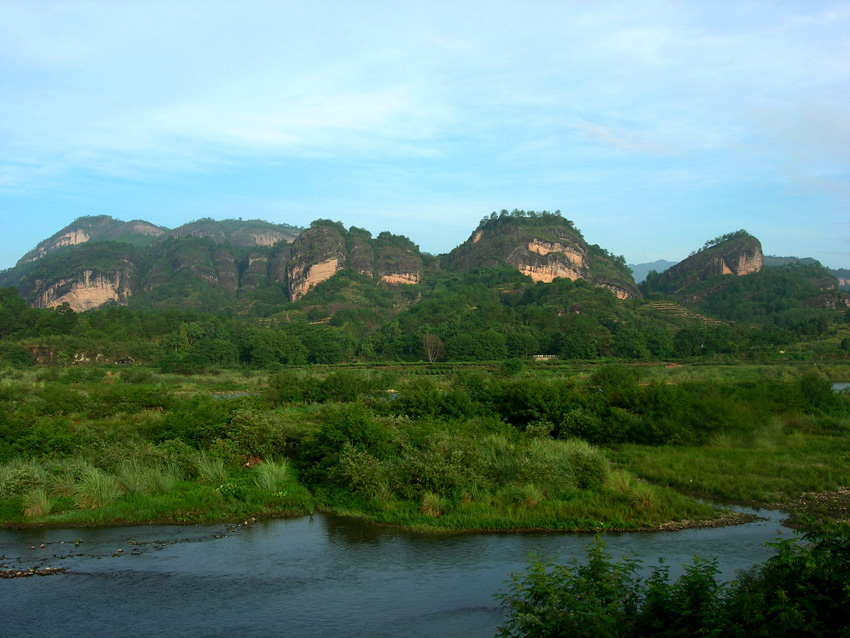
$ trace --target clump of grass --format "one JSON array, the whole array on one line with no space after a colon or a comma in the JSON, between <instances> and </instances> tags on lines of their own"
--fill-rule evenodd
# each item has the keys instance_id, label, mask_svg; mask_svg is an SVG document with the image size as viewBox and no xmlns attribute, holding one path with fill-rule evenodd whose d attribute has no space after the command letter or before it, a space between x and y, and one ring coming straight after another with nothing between
<instances>
[{"instance_id":1,"label":"clump of grass","mask_svg":"<svg viewBox=\"0 0 850 638\"><path fill-rule=\"evenodd\" d=\"M229 474L224 460L219 457L211 455L207 451L202 451L197 456L194 463L198 476L199 482L209 485L221 485L226 483Z\"/></svg>"},{"instance_id":2,"label":"clump of grass","mask_svg":"<svg viewBox=\"0 0 850 638\"><path fill-rule=\"evenodd\" d=\"M632 491L633 477L629 472L622 470L613 470L609 475L605 485L612 491L622 495L627 495Z\"/></svg>"},{"instance_id":3,"label":"clump of grass","mask_svg":"<svg viewBox=\"0 0 850 638\"><path fill-rule=\"evenodd\" d=\"M420 512L424 515L437 518L445 513L447 505L446 500L434 492L427 491L422 494Z\"/></svg>"},{"instance_id":4,"label":"clump of grass","mask_svg":"<svg viewBox=\"0 0 850 638\"><path fill-rule=\"evenodd\" d=\"M38 487L28 492L23 496L22 505L24 515L29 518L40 518L50 513L53 505L52 501L47 492L44 488Z\"/></svg>"},{"instance_id":5,"label":"clump of grass","mask_svg":"<svg viewBox=\"0 0 850 638\"><path fill-rule=\"evenodd\" d=\"M532 508L536 506L544 500L545 500L545 495L542 489L532 483L528 483L515 487L513 490L515 501L527 507Z\"/></svg>"},{"instance_id":6,"label":"clump of grass","mask_svg":"<svg viewBox=\"0 0 850 638\"><path fill-rule=\"evenodd\" d=\"M122 493L117 478L97 468L92 468L85 472L80 481L75 484L72 495L76 506L83 509L96 509L117 500Z\"/></svg>"},{"instance_id":7,"label":"clump of grass","mask_svg":"<svg viewBox=\"0 0 850 638\"><path fill-rule=\"evenodd\" d=\"M277 492L281 483L285 481L289 475L289 463L285 460L279 461L267 461L258 465L253 468L254 476L253 478L255 486L262 491L269 492Z\"/></svg>"},{"instance_id":8,"label":"clump of grass","mask_svg":"<svg viewBox=\"0 0 850 638\"><path fill-rule=\"evenodd\" d=\"M136 459L132 459L124 462L119 465L116 471L116 476L118 483L122 490L130 494L142 493L146 493L148 489L148 485L146 473L146 468Z\"/></svg>"},{"instance_id":9,"label":"clump of grass","mask_svg":"<svg viewBox=\"0 0 850 638\"><path fill-rule=\"evenodd\" d=\"M173 489L175 485L180 479L180 472L176 465L172 464L168 464L164 466L150 466L143 468L143 474L147 491L151 493L164 493Z\"/></svg>"},{"instance_id":10,"label":"clump of grass","mask_svg":"<svg viewBox=\"0 0 850 638\"><path fill-rule=\"evenodd\" d=\"M631 487L631 501L632 505L638 512L645 513L655 510L657 503L657 496L656 489L652 486L644 481L640 480L635 480Z\"/></svg>"}]
</instances>

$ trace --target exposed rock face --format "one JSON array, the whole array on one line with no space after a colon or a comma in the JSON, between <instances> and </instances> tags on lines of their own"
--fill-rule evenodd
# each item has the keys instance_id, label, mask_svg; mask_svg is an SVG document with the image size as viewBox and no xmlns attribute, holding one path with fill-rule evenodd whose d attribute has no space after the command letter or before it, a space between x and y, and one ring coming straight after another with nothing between
<instances>
[{"instance_id":1,"label":"exposed rock face","mask_svg":"<svg viewBox=\"0 0 850 638\"><path fill-rule=\"evenodd\" d=\"M290 294L293 301L297 300L304 296L310 288L320 283L329 279L341 269L340 262L338 258L331 258L306 267L306 272L304 267L295 267L290 270Z\"/></svg>"},{"instance_id":2,"label":"exposed rock face","mask_svg":"<svg viewBox=\"0 0 850 638\"><path fill-rule=\"evenodd\" d=\"M67 279L59 280L49 285L42 291L38 292L33 305L37 307L46 308L56 307L67 302L74 311L79 312L97 308L110 302L126 305L131 292L126 280L120 272L108 273L102 273L89 270L85 270L75 279Z\"/></svg>"},{"instance_id":3,"label":"exposed rock face","mask_svg":"<svg viewBox=\"0 0 850 638\"><path fill-rule=\"evenodd\" d=\"M698 283L719 275L743 276L760 271L764 265L764 257L759 240L746 233L702 250L673 266L663 273L659 286L666 292L673 294L680 292Z\"/></svg>"},{"instance_id":4,"label":"exposed rock face","mask_svg":"<svg viewBox=\"0 0 850 638\"><path fill-rule=\"evenodd\" d=\"M349 268L363 275L374 278L391 285L417 284L420 280L423 268L422 259L417 246L408 239L385 232L373 240L368 232L358 229L346 231L335 224L314 227L304 232L292 243L290 259L287 268L287 275L290 298L295 301L301 298L314 286L328 279L344 268Z\"/></svg>"},{"instance_id":5,"label":"exposed rock face","mask_svg":"<svg viewBox=\"0 0 850 638\"><path fill-rule=\"evenodd\" d=\"M363 237L355 237L350 241L349 260L350 266L359 273L370 277L374 277L374 250L368 241Z\"/></svg>"},{"instance_id":6,"label":"exposed rock face","mask_svg":"<svg viewBox=\"0 0 850 638\"><path fill-rule=\"evenodd\" d=\"M381 280L386 283L398 285L399 284L417 284L420 280L420 275L417 273L388 273L381 276Z\"/></svg>"},{"instance_id":7,"label":"exposed rock face","mask_svg":"<svg viewBox=\"0 0 850 638\"><path fill-rule=\"evenodd\" d=\"M423 267L423 263L418 248L411 242L405 238L385 233L381 233L376 240L374 252L375 256L374 267L375 276L385 283L393 285L408 285L420 283Z\"/></svg>"},{"instance_id":8,"label":"exposed rock face","mask_svg":"<svg viewBox=\"0 0 850 638\"><path fill-rule=\"evenodd\" d=\"M239 274L235 260L231 252L220 248L213 253L213 260L217 278L217 285L219 286L230 294L236 294L239 284Z\"/></svg>"},{"instance_id":9,"label":"exposed rock face","mask_svg":"<svg viewBox=\"0 0 850 638\"><path fill-rule=\"evenodd\" d=\"M278 225L259 220L249 220L237 222L233 219L221 222L210 219L202 219L183 225L169 232L169 236L173 238L194 237L211 239L217 243L230 243L233 247L248 249L258 247L271 247L280 242L291 243L301 229L285 225Z\"/></svg>"},{"instance_id":10,"label":"exposed rock face","mask_svg":"<svg viewBox=\"0 0 850 638\"><path fill-rule=\"evenodd\" d=\"M81 244L89 241L91 237L83 230L79 229L75 229L64 233L57 237L51 238L47 243L43 243L36 247L34 253L30 253L20 260L20 263L26 263L34 261L59 248L66 246L71 246Z\"/></svg>"},{"instance_id":11,"label":"exposed rock face","mask_svg":"<svg viewBox=\"0 0 850 638\"><path fill-rule=\"evenodd\" d=\"M300 299L312 287L328 279L345 266L347 262L347 255L345 240L337 229L329 226L321 226L306 230L292 243L290 260L287 269L288 288L290 297L293 301Z\"/></svg>"},{"instance_id":12,"label":"exposed rock face","mask_svg":"<svg viewBox=\"0 0 850 638\"><path fill-rule=\"evenodd\" d=\"M247 265L241 276L240 285L243 291L246 292L256 289L267 278L269 258L263 254L253 253L249 255Z\"/></svg>"},{"instance_id":13,"label":"exposed rock face","mask_svg":"<svg viewBox=\"0 0 850 638\"><path fill-rule=\"evenodd\" d=\"M550 283L559 278L574 280L582 279L610 290L622 299L640 295L627 268L617 266L599 247L590 247L568 220L551 214L541 219L526 220L522 218L495 221L490 224L484 222L465 243L449 254L449 268L464 271L481 266L494 266L500 262L506 263L538 282Z\"/></svg>"}]
</instances>

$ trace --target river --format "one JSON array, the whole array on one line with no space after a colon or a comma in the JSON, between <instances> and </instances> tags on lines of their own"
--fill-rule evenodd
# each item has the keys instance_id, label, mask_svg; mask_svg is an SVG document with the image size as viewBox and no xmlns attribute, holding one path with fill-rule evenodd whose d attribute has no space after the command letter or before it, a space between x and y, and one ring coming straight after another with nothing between
<instances>
[{"instance_id":1,"label":"river","mask_svg":"<svg viewBox=\"0 0 850 638\"><path fill-rule=\"evenodd\" d=\"M565 562L583 555L583 549L593 538L587 534L414 534L343 518L319 515L294 519L261 521L243 526L149 526L97 529L0 530L0 562L3 568L67 568L67 573L0 580L0 635L5 636L214 636L335 636L462 636L466 638L493 636L503 617L493 596L512 572L524 569L531 551ZM781 525L779 512L758 512L767 519L740 526L659 533L617 533L604 535L613 556L631 553L651 567L662 555L676 577L695 555L718 558L724 580L773 554L765 542L794 535Z\"/></svg>"}]
</instances>

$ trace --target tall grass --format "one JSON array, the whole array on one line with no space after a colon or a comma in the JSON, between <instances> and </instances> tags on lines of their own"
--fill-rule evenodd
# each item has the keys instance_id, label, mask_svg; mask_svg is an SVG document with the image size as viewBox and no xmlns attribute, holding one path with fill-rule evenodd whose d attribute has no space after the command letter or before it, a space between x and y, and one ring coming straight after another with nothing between
<instances>
[{"instance_id":1,"label":"tall grass","mask_svg":"<svg viewBox=\"0 0 850 638\"><path fill-rule=\"evenodd\" d=\"M47 492L44 488L39 487L28 492L23 496L22 503L22 507L24 515L29 518L41 518L50 513L53 503Z\"/></svg>"},{"instance_id":2,"label":"tall grass","mask_svg":"<svg viewBox=\"0 0 850 638\"><path fill-rule=\"evenodd\" d=\"M77 507L85 509L95 509L111 503L120 497L121 489L118 481L114 476L96 468L92 468L84 473L80 481L75 484L72 496Z\"/></svg>"},{"instance_id":3,"label":"tall grass","mask_svg":"<svg viewBox=\"0 0 850 638\"><path fill-rule=\"evenodd\" d=\"M225 483L229 477L229 472L223 459L212 455L205 451L201 451L195 459L195 469L198 475L198 479L202 484L218 486Z\"/></svg>"},{"instance_id":4,"label":"tall grass","mask_svg":"<svg viewBox=\"0 0 850 638\"><path fill-rule=\"evenodd\" d=\"M277 492L290 475L289 462L285 460L276 461L270 460L253 467L253 479L254 485L260 490L266 492Z\"/></svg>"}]
</instances>

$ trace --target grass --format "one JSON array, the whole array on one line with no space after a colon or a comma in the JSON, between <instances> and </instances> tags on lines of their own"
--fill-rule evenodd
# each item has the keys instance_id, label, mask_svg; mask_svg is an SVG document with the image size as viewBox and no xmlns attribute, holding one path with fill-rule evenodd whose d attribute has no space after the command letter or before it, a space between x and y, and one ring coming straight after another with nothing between
<instances>
[{"instance_id":1,"label":"grass","mask_svg":"<svg viewBox=\"0 0 850 638\"><path fill-rule=\"evenodd\" d=\"M622 445L613 453L618 465L654 484L666 485L685 493L705 497L760 504L776 504L799 498L805 492L835 491L850 484L850 438L797 433L773 438L758 435L749 444L724 439L721 443L697 448L689 447Z\"/></svg>"},{"instance_id":2,"label":"grass","mask_svg":"<svg viewBox=\"0 0 850 638\"><path fill-rule=\"evenodd\" d=\"M56 385L43 370L2 377L0 384L10 410L17 410L10 428L31 428L49 438L29 437L32 459L13 458L0 466L0 524L91 525L149 522L208 522L309 512L318 507L412 529L448 530L593 529L654 529L672 521L716 519L722 512L691 497L696 496L762 504L787 502L805 492L835 490L850 486L850 419L849 415L773 414L743 428L715 431L704 447L654 447L624 444L605 450L578 439L553 440L533 424L525 432L483 419L464 421L385 416L367 405L371 420L389 432L394 451L374 454L365 447L329 446L340 458L327 486L313 480L309 488L299 480L305 469L299 455L325 426L334 407L315 404L264 405L263 390L269 376L232 371L193 377L153 374L151 379L172 396L176 405L223 391L251 394L237 403L258 413L282 443L252 469L244 465L261 429L234 429L226 408L238 402L206 401L223 410L172 440L163 435L171 408L95 416L44 408L42 393ZM705 366L641 366L641 382L697 380L720 384L796 379L801 366L737 364ZM72 392L95 396L98 385L122 382L109 372L97 381L74 381ZM578 367L547 366L547 373L585 378L600 366L584 364ZM835 361L818 369L835 380L850 378L850 367ZM57 453L44 447L47 440L72 441L71 451ZM416 375L428 366L396 366L392 374ZM455 381L444 374L437 386L448 392ZM536 375L529 365L524 374Z\"/></svg>"}]
</instances>

